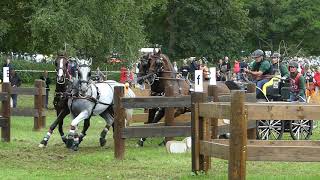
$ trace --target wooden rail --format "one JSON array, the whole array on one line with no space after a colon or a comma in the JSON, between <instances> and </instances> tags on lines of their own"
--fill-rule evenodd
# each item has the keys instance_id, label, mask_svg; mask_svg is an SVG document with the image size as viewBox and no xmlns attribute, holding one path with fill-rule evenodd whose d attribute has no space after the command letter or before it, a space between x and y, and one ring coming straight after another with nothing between
<instances>
[{"instance_id":1,"label":"wooden rail","mask_svg":"<svg viewBox=\"0 0 320 180\"><path fill-rule=\"evenodd\" d=\"M115 158L120 159L124 159L125 145L125 139L131 138L154 137L167 137L166 140L170 140L172 137L187 136L191 136L191 118L190 114L175 118L173 115L173 108L178 107L192 107L193 102L197 102L199 97L195 97L187 96L171 97L170 94L171 90L170 86L166 88L166 97L144 97L128 98L124 97L124 91L123 87L115 87L114 100L114 107L115 115L114 119L115 125L114 139L115 145ZM164 123L156 124L150 124L135 126L125 126L125 108L152 108L154 107L166 107L165 114ZM203 102L214 101L230 100L230 94L224 94L221 96L216 92L217 86L208 86L208 95L203 92ZM212 118L211 121L217 125L212 127L212 129L208 129L208 131L213 131L216 137L229 132L230 126L218 124L218 118ZM247 128L250 128L247 133L253 135L253 136L249 138L256 139L255 130L256 126L255 122L248 122ZM137 115L133 118L135 122L147 122L147 114L142 115ZM245 100L256 102L255 91L245 94ZM136 119L141 118L142 120Z\"/></svg>"},{"instance_id":2,"label":"wooden rail","mask_svg":"<svg viewBox=\"0 0 320 180\"><path fill-rule=\"evenodd\" d=\"M34 123L33 130L39 130L45 126L45 122L46 114L44 109L45 103L44 104L46 94L45 85L44 81L40 80L35 80L35 88L29 88L11 87L10 83L2 83L2 91L0 94L0 101L2 101L2 113L0 117L1 137L2 140L8 142L10 141L11 116L29 116L34 117ZM34 95L34 108L10 108L10 94L27 95Z\"/></svg>"},{"instance_id":3,"label":"wooden rail","mask_svg":"<svg viewBox=\"0 0 320 180\"><path fill-rule=\"evenodd\" d=\"M320 151L320 141L269 141L247 140L247 134L248 122L256 122L254 120L270 120L274 119L281 120L294 120L309 119L318 120L320 116L319 109L320 105L315 105L300 103L253 103L245 102L245 93L242 91L232 91L231 96L231 102L215 102L205 103L200 100L193 105L192 118L192 135L193 139L192 160L192 171L196 172L201 171L207 171L210 167L210 157L214 157L224 159L229 161L228 175L229 179L245 179L246 175L246 161L273 161L316 162L320 162L320 156L318 152ZM214 138L208 138L210 135L207 130L209 127L207 122L209 118L230 118L230 129L231 135L230 140L221 140ZM198 96L201 94L196 92L193 96Z\"/></svg>"}]
</instances>

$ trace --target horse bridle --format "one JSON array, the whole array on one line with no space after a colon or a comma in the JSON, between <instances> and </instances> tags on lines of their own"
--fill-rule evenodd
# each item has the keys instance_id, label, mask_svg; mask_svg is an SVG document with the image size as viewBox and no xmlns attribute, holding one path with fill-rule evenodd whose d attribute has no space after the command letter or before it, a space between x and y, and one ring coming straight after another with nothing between
<instances>
[{"instance_id":1,"label":"horse bridle","mask_svg":"<svg viewBox=\"0 0 320 180\"><path fill-rule=\"evenodd\" d=\"M80 64L82 65L78 65L78 73L80 73L79 68L82 67L89 67L89 68L91 67L89 65L85 64ZM85 83L89 84L89 81L87 80L79 80L79 84L82 85L80 84ZM91 69L90 69L89 76L90 78L91 74Z\"/></svg>"},{"instance_id":2,"label":"horse bridle","mask_svg":"<svg viewBox=\"0 0 320 180\"><path fill-rule=\"evenodd\" d=\"M56 72L59 72L59 70L62 70L64 77L63 75L64 79L63 77L63 82L55 81L59 84L65 84L66 80L66 75L65 71L66 73L66 69L63 65L62 67L58 66L58 63L56 62L55 61L56 65L55 63L56 67ZM66 65L67 63L68 65L68 61L63 57L60 58L63 59L67 61Z\"/></svg>"}]
</instances>

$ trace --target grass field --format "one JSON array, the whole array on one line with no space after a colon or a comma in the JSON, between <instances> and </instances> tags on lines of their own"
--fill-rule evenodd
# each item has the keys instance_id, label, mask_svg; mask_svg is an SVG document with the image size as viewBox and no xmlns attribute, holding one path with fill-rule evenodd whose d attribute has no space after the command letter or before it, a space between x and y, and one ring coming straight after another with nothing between
<instances>
[{"instance_id":1,"label":"grass field","mask_svg":"<svg viewBox=\"0 0 320 180\"><path fill-rule=\"evenodd\" d=\"M137 139L133 139L126 141L126 149L125 160L119 161L114 159L112 134L108 134L108 141L106 147L100 148L98 139L100 132L104 126L104 121L98 117L94 117L91 121L91 126L86 137L81 145L78 152L74 152L66 149L57 132L54 133L47 148L43 149L38 148L38 144L47 130L44 129L38 132L32 131L33 123L33 118L29 117L12 117L12 139L10 143L0 143L0 179L227 179L227 170L228 166L227 161L216 159L212 159L212 168L207 175L194 176L191 172L191 153L179 154L168 154L164 148L157 145L161 140L160 138L149 139L143 148L139 148L135 146ZM289 180L296 179L320 179L320 163L307 163L247 162L247 179L285 179ZM20 96L18 99L18 107L22 107L33 106L33 97ZM55 114L53 110L49 110L47 118L47 127L55 118ZM317 127L312 139L320 139L319 130ZM65 131L69 126L71 117L67 117L65 124ZM53 91L51 91L49 108L52 108L52 95Z\"/></svg>"}]
</instances>

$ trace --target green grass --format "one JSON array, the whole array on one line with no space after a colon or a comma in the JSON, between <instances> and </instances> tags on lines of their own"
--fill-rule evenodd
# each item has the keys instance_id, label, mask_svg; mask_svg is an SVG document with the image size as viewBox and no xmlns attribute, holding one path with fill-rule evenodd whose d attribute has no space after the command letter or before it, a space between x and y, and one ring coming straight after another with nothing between
<instances>
[{"instance_id":1,"label":"green grass","mask_svg":"<svg viewBox=\"0 0 320 180\"><path fill-rule=\"evenodd\" d=\"M104 121L98 117L94 117L91 122L91 126L86 137L81 145L79 152L74 152L66 149L59 136L57 130L53 135L47 148L43 149L38 148L38 144L47 130L32 131L33 125L33 118L29 117L14 117L11 119L12 125L12 139L10 143L0 143L0 179L227 179L227 170L228 166L227 161L216 159L212 159L212 167L207 175L194 176L191 172L191 153L179 154L168 154L164 148L157 145L162 139L158 138L148 139L144 148L138 148L135 144L138 139L131 139L126 141L126 147L125 160L119 161L114 159L113 144L112 134L108 134L108 141L106 147L100 148L98 139L100 132L104 126ZM320 163L297 163L275 162L247 162L247 179L257 179L261 180L268 179L320 179ZM18 103L18 107L33 107L33 97L19 96ZM48 110L47 127L55 118L55 114L53 110ZM70 122L70 116L65 119L65 131L67 132ZM320 139L318 127L311 139ZM51 87L50 102L52 102L52 96L54 88ZM49 107L53 108L51 103Z\"/></svg>"}]
</instances>

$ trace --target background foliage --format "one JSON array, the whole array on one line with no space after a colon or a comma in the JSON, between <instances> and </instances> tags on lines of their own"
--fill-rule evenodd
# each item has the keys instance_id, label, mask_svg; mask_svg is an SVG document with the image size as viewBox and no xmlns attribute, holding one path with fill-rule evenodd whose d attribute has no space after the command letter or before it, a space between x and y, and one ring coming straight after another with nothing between
<instances>
[{"instance_id":1,"label":"background foliage","mask_svg":"<svg viewBox=\"0 0 320 180\"><path fill-rule=\"evenodd\" d=\"M203 0L198 1L186 0L93 0L89 1L83 0L40 0L1 0L0 5L0 51L7 52L25 52L51 54L55 54L58 50L66 48L69 55L74 55L79 51L94 58L96 64L105 63L111 52L118 52L121 59L128 59L132 63L139 55L138 50L142 47L148 47L158 44L162 45L163 51L169 55L171 59L176 60L193 56L206 56L213 62L226 55L233 57L241 55L241 51L251 52L255 49L260 48L264 50L279 50L289 56L300 55L320 55L319 42L314 39L320 39L320 1L306 0L258 0L254 1L248 0L235 0L225 1Z\"/></svg>"}]
</instances>

